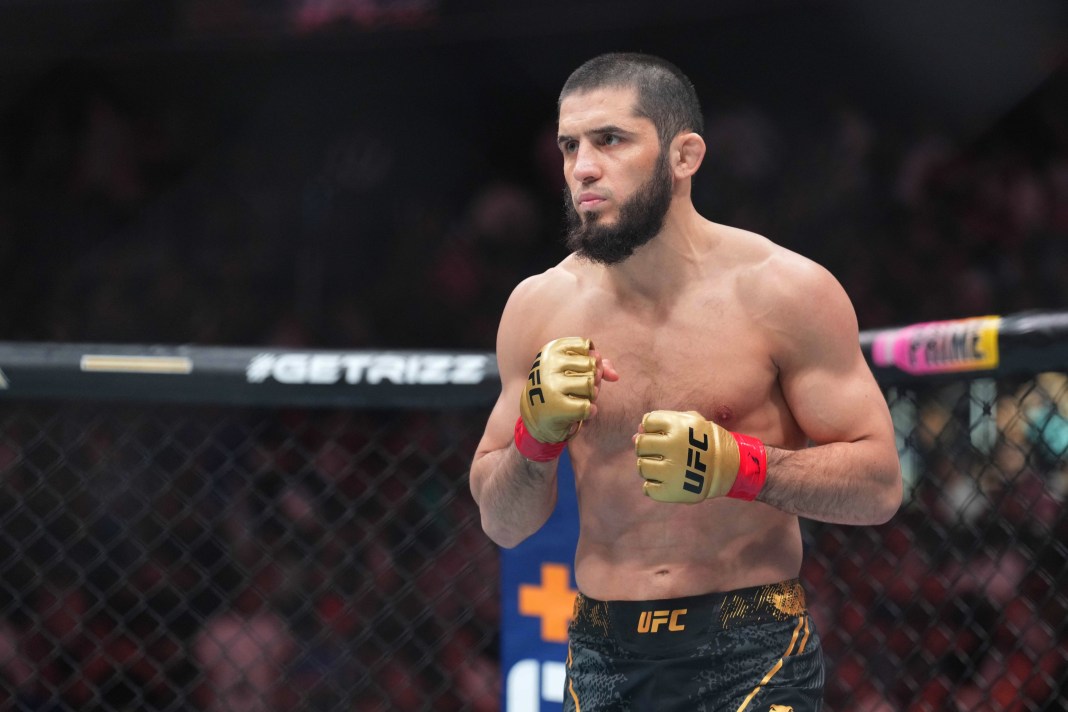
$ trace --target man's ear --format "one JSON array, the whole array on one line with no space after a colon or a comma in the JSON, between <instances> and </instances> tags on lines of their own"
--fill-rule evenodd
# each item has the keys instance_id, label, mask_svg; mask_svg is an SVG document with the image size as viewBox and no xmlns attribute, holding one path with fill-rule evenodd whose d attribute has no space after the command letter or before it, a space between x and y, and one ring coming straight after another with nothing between
<instances>
[{"instance_id":1,"label":"man's ear","mask_svg":"<svg viewBox=\"0 0 1068 712\"><path fill-rule=\"evenodd\" d=\"M691 177L699 168L703 160L706 150L706 145L702 137L695 132L679 134L673 141L671 154L672 160L670 167L675 178L682 179Z\"/></svg>"}]
</instances>

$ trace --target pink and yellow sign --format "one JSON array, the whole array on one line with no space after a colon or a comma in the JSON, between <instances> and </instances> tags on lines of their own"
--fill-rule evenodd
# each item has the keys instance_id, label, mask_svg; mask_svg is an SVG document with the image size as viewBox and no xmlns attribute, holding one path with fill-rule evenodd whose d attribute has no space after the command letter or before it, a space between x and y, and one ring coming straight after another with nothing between
<instances>
[{"instance_id":1,"label":"pink and yellow sign","mask_svg":"<svg viewBox=\"0 0 1068 712\"><path fill-rule=\"evenodd\" d=\"M998 337L1001 320L999 316L985 316L964 319L921 323L880 333L875 336L872 346L872 361L877 367L896 367L910 374L929 374L996 369L999 363Z\"/></svg>"}]
</instances>

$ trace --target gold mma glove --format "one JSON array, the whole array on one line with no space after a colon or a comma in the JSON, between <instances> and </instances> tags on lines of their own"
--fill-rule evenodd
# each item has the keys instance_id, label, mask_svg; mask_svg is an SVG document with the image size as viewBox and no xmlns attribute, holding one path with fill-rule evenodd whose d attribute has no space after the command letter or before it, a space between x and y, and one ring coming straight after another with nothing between
<instances>
[{"instance_id":1,"label":"gold mma glove","mask_svg":"<svg viewBox=\"0 0 1068 712\"><path fill-rule=\"evenodd\" d=\"M643 487L644 493L656 501L676 503L696 503L708 498L724 496L752 501L763 487L766 477L766 453L763 443L758 439L731 432L707 420L698 412L654 411L645 415L642 422L643 432L636 437L635 448L639 473L645 480Z\"/></svg>"},{"instance_id":2,"label":"gold mma glove","mask_svg":"<svg viewBox=\"0 0 1068 712\"><path fill-rule=\"evenodd\" d=\"M520 416L515 425L515 441L517 449L529 460L550 461L559 456L565 446L573 425L589 417L593 397L596 363L589 354L593 346L590 340L578 337L566 337L550 341L536 356L520 398Z\"/></svg>"}]
</instances>

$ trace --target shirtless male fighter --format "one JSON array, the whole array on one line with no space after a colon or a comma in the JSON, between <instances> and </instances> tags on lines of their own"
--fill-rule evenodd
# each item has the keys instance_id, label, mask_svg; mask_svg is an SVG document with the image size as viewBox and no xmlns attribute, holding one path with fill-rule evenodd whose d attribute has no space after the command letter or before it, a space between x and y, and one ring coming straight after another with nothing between
<instances>
[{"instance_id":1,"label":"shirtless male fighter","mask_svg":"<svg viewBox=\"0 0 1068 712\"><path fill-rule=\"evenodd\" d=\"M502 547L514 547L545 524L557 501L556 460L566 444L574 468L581 525L574 566L579 593L569 631L565 711L804 712L820 709L824 679L822 653L798 577L803 556L799 517L853 525L886 523L900 506L903 485L888 407L861 353L857 320L849 298L829 271L759 235L706 220L691 202L691 181L706 153L701 110L692 84L673 64L646 54L607 54L584 63L567 80L559 98L558 139L563 158L571 256L515 287L501 318L496 348L503 387L471 466L470 482L485 532Z\"/></svg>"}]
</instances>

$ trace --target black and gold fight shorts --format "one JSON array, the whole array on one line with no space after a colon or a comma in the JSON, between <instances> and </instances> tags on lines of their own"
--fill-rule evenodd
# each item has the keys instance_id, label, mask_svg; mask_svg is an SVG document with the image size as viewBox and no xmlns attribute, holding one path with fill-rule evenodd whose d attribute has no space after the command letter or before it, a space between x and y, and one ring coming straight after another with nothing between
<instances>
[{"instance_id":1,"label":"black and gold fight shorts","mask_svg":"<svg viewBox=\"0 0 1068 712\"><path fill-rule=\"evenodd\" d=\"M566 712L816 712L821 709L825 674L819 637L807 611L804 590L797 579L774 584L691 597L649 601L597 601L579 593L569 631L569 646L563 708Z\"/></svg>"}]
</instances>

